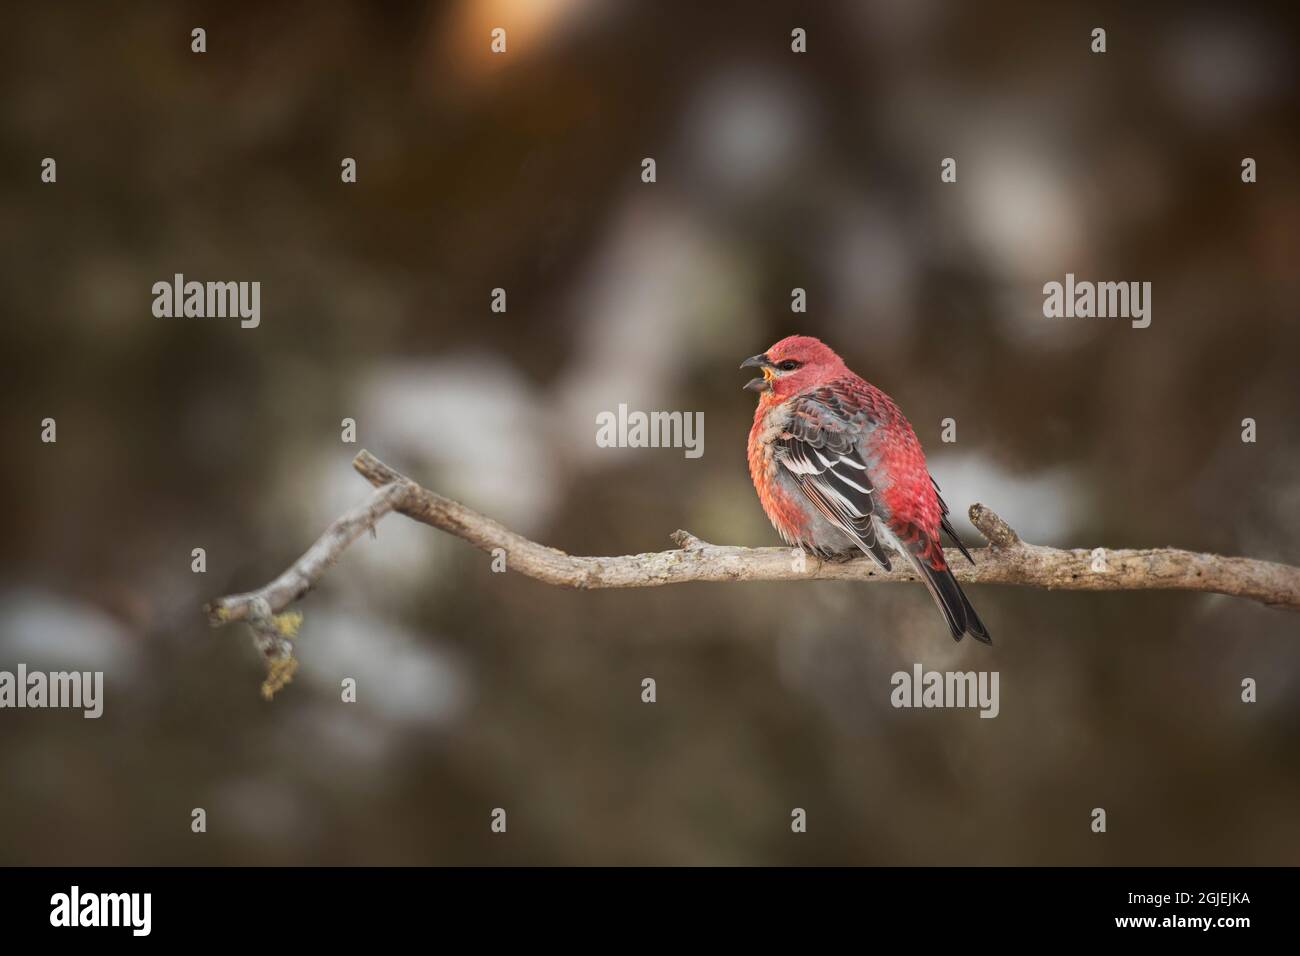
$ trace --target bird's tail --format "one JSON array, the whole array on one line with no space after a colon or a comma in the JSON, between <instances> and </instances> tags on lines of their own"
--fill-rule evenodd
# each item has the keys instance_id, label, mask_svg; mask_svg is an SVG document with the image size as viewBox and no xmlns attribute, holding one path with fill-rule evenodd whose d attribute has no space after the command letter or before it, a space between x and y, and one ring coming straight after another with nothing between
<instances>
[{"instance_id":1,"label":"bird's tail","mask_svg":"<svg viewBox=\"0 0 1300 956\"><path fill-rule=\"evenodd\" d=\"M977 640L991 645L991 636L946 564L936 569L926 559L909 554L914 565L943 614L951 630L954 640L960 641L963 635L968 633Z\"/></svg>"}]
</instances>

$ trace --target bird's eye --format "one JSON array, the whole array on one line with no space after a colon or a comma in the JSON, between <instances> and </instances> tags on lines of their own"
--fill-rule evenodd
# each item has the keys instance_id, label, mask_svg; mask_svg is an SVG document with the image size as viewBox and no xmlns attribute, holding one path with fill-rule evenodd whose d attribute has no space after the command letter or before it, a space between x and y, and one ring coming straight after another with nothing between
<instances>
[{"instance_id":1,"label":"bird's eye","mask_svg":"<svg viewBox=\"0 0 1300 956\"><path fill-rule=\"evenodd\" d=\"M784 371L792 371L798 368L801 364L797 361L792 359L783 361L778 364L778 368Z\"/></svg>"}]
</instances>

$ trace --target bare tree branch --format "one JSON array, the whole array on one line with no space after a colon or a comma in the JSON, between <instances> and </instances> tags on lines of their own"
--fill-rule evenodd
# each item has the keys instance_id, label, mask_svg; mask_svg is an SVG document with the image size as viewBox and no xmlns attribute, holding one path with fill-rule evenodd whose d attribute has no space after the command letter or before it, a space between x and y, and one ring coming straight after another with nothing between
<instances>
[{"instance_id":1,"label":"bare tree branch","mask_svg":"<svg viewBox=\"0 0 1300 956\"><path fill-rule=\"evenodd\" d=\"M424 488L363 450L353 461L354 468L377 488L368 499L336 519L302 557L271 583L254 591L220 598L205 607L213 627L246 620L272 669L262 690L269 698L293 673L292 642L300 617L286 611L311 588L349 545L391 511L457 536L484 551L504 550L508 568L548 584L580 589L650 587L692 581L846 580L892 582L917 580L907 569L883 571L865 556L846 561L826 561L782 547L752 548L712 545L680 529L671 535L679 550L606 557L575 556L529 540L462 504ZM1011 584L1052 589L1085 590L1141 590L1164 589L1212 592L1252 599L1273 607L1300 611L1300 568L1271 562L1169 549L1057 549L1024 543L1002 518L978 502L970 507L970 519L990 545L974 552L974 567L953 548L945 552L955 575L962 582Z\"/></svg>"}]
</instances>

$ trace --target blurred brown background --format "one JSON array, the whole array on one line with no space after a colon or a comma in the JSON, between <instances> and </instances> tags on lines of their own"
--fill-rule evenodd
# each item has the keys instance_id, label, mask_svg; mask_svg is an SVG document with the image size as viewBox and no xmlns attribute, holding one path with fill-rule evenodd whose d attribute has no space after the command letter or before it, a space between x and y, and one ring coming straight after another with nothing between
<instances>
[{"instance_id":1,"label":"blurred brown background","mask_svg":"<svg viewBox=\"0 0 1300 956\"><path fill-rule=\"evenodd\" d=\"M0 549L0 665L105 670L105 715L0 710L0 863L1300 863L1300 617L1231 598L1175 593L1092 594L972 587L996 645L953 644L923 588L822 583L692 586L576 594L502 574L460 540L390 517L305 599L299 677L270 705L257 696L263 668L242 629L208 630L199 608L209 598L269 581L367 487L348 465L359 446L540 541L587 555L663 549L678 526L718 543L776 544L749 486L743 447L754 404L736 364L791 331L822 336L910 414L954 512L982 500L1037 543L1105 547L1169 545L1300 563L1295 35L1281 5L1068 5L917 2L683 4L494 0L446 4L31 4L8 11L0 114L0 200L5 534ZM1001 715L891 709L889 675L913 664L1001 671ZM705 412L705 454L596 448L594 414L619 405ZM1153 324L1042 318L1042 284L1065 276L1153 282ZM179 272L198 280L260 280L262 324L153 318L151 284ZM508 29L508 54L487 52L492 26ZM489 834L491 808L508 809L508 835ZM358 184L339 183L342 157L358 159ZM808 289L808 314L789 313L792 287ZM342 418L358 420L358 446L339 442ZM1089 52L1092 27L1108 29L1108 53ZM808 30L808 54L790 53L791 28ZM58 444L38 441L43 417L57 418ZM493 287L508 290L508 314L488 311ZM38 181L43 157L57 158L57 185ZM808 834L789 833L794 806L808 810ZM208 833L190 833L191 808L208 810ZM644 676L658 680L658 704L639 702ZM942 158L958 159L958 183L940 183ZM1245 676L1259 681L1259 703L1239 702ZM359 703L338 700L346 676L359 680ZM1244 156L1258 160L1259 183L1240 182ZM1108 834L1088 830L1096 806L1108 809ZM189 52L194 26L207 29L208 53ZM644 156L657 159L658 183L640 183ZM202 546L209 571L190 573L190 549ZM1258 421L1258 443L1239 440L1245 416ZM938 440L946 416L957 419L957 443Z\"/></svg>"}]
</instances>

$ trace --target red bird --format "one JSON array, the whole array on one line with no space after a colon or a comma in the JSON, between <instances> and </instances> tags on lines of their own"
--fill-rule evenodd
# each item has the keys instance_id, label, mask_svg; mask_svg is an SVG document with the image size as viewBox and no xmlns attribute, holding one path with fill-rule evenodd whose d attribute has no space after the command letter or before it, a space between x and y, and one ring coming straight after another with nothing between
<instances>
[{"instance_id":1,"label":"red bird","mask_svg":"<svg viewBox=\"0 0 1300 956\"><path fill-rule=\"evenodd\" d=\"M928 471L922 449L908 420L889 396L851 371L833 350L816 338L795 335L782 339L764 353L745 360L740 368L758 367L763 374L743 387L761 393L748 442L749 469L761 503L772 524L787 543L824 557L843 557L862 550L887 571L892 565L884 544L909 560L937 603L957 641L966 633L989 644L991 637L946 564L939 533L946 530L968 561L975 563L947 519L948 509Z\"/></svg>"}]
</instances>

